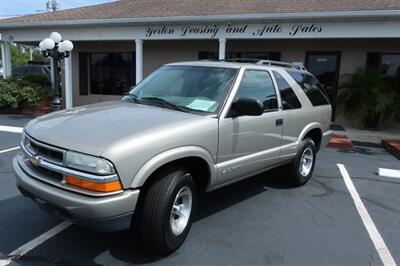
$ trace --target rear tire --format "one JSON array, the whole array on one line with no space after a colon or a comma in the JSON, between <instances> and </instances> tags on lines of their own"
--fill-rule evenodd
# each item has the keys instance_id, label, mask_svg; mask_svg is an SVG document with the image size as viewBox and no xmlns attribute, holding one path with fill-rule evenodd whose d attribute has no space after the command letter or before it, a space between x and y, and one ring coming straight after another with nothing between
<instances>
[{"instance_id":1,"label":"rear tire","mask_svg":"<svg viewBox=\"0 0 400 266\"><path fill-rule=\"evenodd\" d=\"M143 241L148 248L163 254L170 254L179 248L185 240L189 232L195 211L197 200L197 195L195 183L190 172L183 168L179 167L163 169L157 173L153 182L147 190L141 210L141 214L140 229Z\"/></svg>"},{"instance_id":2,"label":"rear tire","mask_svg":"<svg viewBox=\"0 0 400 266\"><path fill-rule=\"evenodd\" d=\"M300 145L299 150L294 160L289 164L285 167L286 173L287 172L290 183L295 186L301 186L307 183L310 179L312 175L315 166L316 156L316 146L314 142L311 138L305 138Z\"/></svg>"}]
</instances>

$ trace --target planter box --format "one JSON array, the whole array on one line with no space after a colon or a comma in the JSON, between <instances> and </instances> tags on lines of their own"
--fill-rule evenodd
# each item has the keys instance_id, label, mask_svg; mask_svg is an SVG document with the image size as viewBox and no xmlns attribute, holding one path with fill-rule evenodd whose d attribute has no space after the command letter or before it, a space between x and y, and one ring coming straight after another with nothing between
<instances>
[{"instance_id":1,"label":"planter box","mask_svg":"<svg viewBox=\"0 0 400 266\"><path fill-rule=\"evenodd\" d=\"M40 116L48 113L51 112L52 105L52 101L44 101L44 100L39 102L37 106L34 106L24 105L20 108L16 109L2 109L0 112L2 114L19 114L35 116Z\"/></svg>"},{"instance_id":2,"label":"planter box","mask_svg":"<svg viewBox=\"0 0 400 266\"><path fill-rule=\"evenodd\" d=\"M23 106L22 111L21 109L21 114L27 115L31 115L38 116L46 114L50 112L51 111L52 103L53 102L49 101L41 100L43 101L39 101L38 105L34 107L30 106Z\"/></svg>"},{"instance_id":3,"label":"planter box","mask_svg":"<svg viewBox=\"0 0 400 266\"><path fill-rule=\"evenodd\" d=\"M382 143L384 147L387 151L391 153L400 160L400 139L385 139L387 140L382 140Z\"/></svg>"},{"instance_id":4,"label":"planter box","mask_svg":"<svg viewBox=\"0 0 400 266\"><path fill-rule=\"evenodd\" d=\"M338 135L334 134L331 139L328 145L328 147L332 148L348 150L352 150L354 147L353 143L352 143L351 139L344 135Z\"/></svg>"}]
</instances>

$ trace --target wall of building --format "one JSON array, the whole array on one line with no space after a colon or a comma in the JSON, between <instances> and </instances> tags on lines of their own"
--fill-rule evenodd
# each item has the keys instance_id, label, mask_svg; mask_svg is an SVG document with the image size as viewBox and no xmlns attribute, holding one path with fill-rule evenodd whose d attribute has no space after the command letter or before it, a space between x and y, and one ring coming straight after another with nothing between
<instances>
[{"instance_id":1,"label":"wall of building","mask_svg":"<svg viewBox=\"0 0 400 266\"><path fill-rule=\"evenodd\" d=\"M400 52L400 39L344 39L322 40L315 39L311 40L260 40L256 41L234 40L227 40L227 51L281 51L282 61L293 62L305 62L305 51L341 51L341 56L340 75L352 74L358 66L365 66L366 62L366 57L368 52Z\"/></svg>"},{"instance_id":2,"label":"wall of building","mask_svg":"<svg viewBox=\"0 0 400 266\"><path fill-rule=\"evenodd\" d=\"M204 50L218 50L218 40L208 41L210 40L201 40L199 41L146 41L143 45L143 76L145 77L162 65L167 63L181 61L194 60L198 60L198 52ZM78 106L102 101L117 100L121 98L121 96L100 95L91 95L83 96L79 95L79 52L130 52L135 51L135 41L111 41L99 42L96 41L92 42L76 42L72 57L73 79L73 96L74 106Z\"/></svg>"},{"instance_id":3,"label":"wall of building","mask_svg":"<svg viewBox=\"0 0 400 266\"><path fill-rule=\"evenodd\" d=\"M362 67L366 65L366 57L368 52L400 52L400 39L318 39L296 40L227 40L226 52L256 52L277 51L281 51L281 60L289 62L304 62L307 51L341 51L340 76L341 81L348 75L352 74L357 67ZM219 45L218 40L183 40L175 41L171 40L169 41L145 41L143 44L143 76L145 77L162 65L171 62L194 60L198 60L199 51L211 51L218 52ZM101 101L118 100L121 96L97 95L79 96L79 52L110 52L135 51L135 43L133 39L132 41L110 41L76 42L74 51L72 56L73 64L73 71L74 105L77 106ZM352 124L341 112L339 107L338 115L336 120L340 123L346 126Z\"/></svg>"},{"instance_id":4,"label":"wall of building","mask_svg":"<svg viewBox=\"0 0 400 266\"><path fill-rule=\"evenodd\" d=\"M367 53L372 52L400 53L400 39L343 39L327 40L323 40L261 40L257 41L233 40L227 42L227 51L252 51L256 52L265 51L281 51L281 60L289 62L305 62L306 51L341 51L340 71L339 82L342 82L359 67L366 67ZM344 114L342 106L338 103L335 122L345 127L353 126L352 121ZM392 121L387 121L381 125L381 128L400 128L399 124Z\"/></svg>"}]
</instances>

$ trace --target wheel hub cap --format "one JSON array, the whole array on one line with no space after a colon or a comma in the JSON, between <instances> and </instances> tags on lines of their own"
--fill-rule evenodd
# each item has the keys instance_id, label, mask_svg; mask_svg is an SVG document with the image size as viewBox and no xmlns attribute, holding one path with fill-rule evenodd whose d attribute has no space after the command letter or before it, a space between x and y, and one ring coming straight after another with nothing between
<instances>
[{"instance_id":1,"label":"wheel hub cap","mask_svg":"<svg viewBox=\"0 0 400 266\"><path fill-rule=\"evenodd\" d=\"M302 176L307 176L311 171L313 164L314 160L313 153L312 149L308 147L304 150L300 160L299 169L300 172Z\"/></svg>"},{"instance_id":2,"label":"wheel hub cap","mask_svg":"<svg viewBox=\"0 0 400 266\"><path fill-rule=\"evenodd\" d=\"M189 187L185 186L179 190L176 196L172 207L170 221L170 225L172 233L176 236L180 235L185 229L188 223L190 217L192 206L192 192Z\"/></svg>"}]
</instances>

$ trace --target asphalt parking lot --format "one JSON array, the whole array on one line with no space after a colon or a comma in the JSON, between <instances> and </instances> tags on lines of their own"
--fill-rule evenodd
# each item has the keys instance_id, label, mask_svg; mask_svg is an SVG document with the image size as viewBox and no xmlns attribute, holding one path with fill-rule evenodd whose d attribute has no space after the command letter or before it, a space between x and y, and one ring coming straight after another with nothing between
<instances>
[{"instance_id":1,"label":"asphalt parking lot","mask_svg":"<svg viewBox=\"0 0 400 266\"><path fill-rule=\"evenodd\" d=\"M319 153L313 177L307 185L299 188L293 188L287 185L281 171L270 171L205 195L200 200L197 216L185 244L175 253L167 257L158 257L145 250L132 232L100 233L68 224L54 236L45 239L41 245L31 242L63 222L42 212L31 200L23 197L16 188L10 160L19 150L5 151L19 145L20 133L0 132L0 265L49 265L53 264L68 265L134 265L138 264L231 265L253 264L258 265L383 265L381 258L367 228L364 224L337 164L343 164L349 175L371 219L395 262L400 263L400 179L380 177L376 175L378 168L400 169L400 161L381 148L373 147L357 147L352 151L346 151L326 148ZM2 115L0 119L0 125L21 127L30 119L25 117ZM28 252L21 257L17 256L10 261L8 255L17 249L28 245Z\"/></svg>"}]
</instances>

